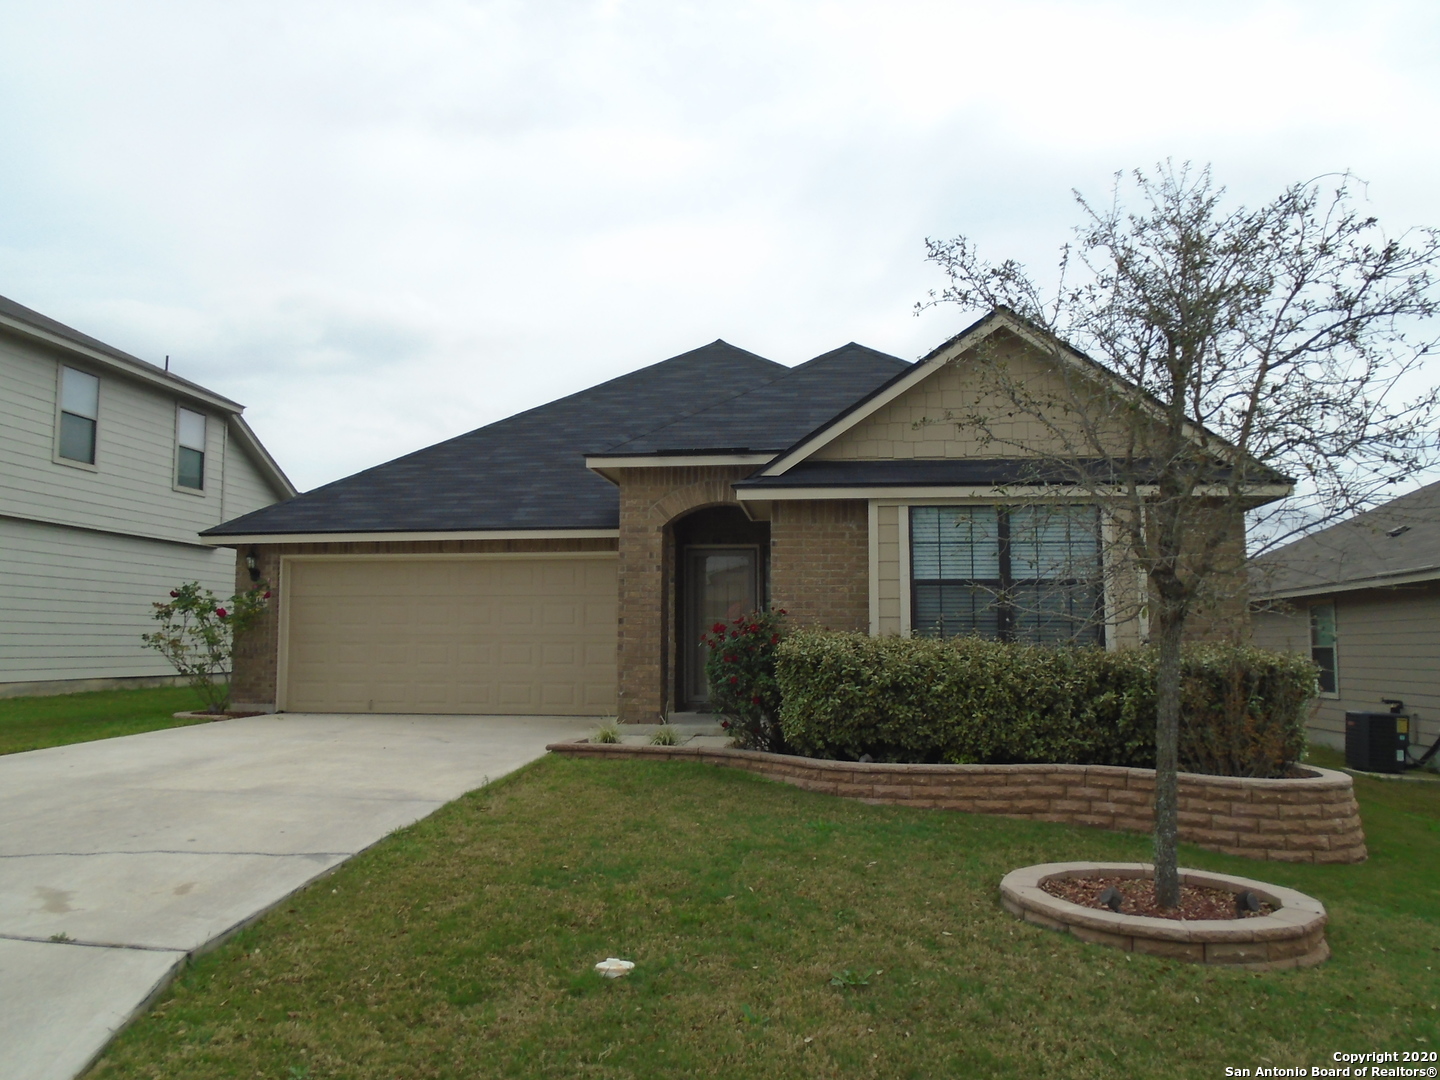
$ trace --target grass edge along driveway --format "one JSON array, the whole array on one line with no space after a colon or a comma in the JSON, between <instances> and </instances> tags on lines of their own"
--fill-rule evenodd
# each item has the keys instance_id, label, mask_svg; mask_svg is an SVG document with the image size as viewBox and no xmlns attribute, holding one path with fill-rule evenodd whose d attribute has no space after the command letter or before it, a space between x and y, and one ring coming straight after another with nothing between
<instances>
[{"instance_id":1,"label":"grass edge along driveway","mask_svg":"<svg viewBox=\"0 0 1440 1080\"><path fill-rule=\"evenodd\" d=\"M1258 863L1185 848L1183 863L1261 878L1317 895L1330 909L1332 960L1308 971L1255 975L1128 955L1020 923L998 907L998 881L1010 868L1048 860L1146 858L1148 839L1059 825L847 802L712 766L670 762L596 762L549 758L465 797L383 841L186 971L154 1010L125 1031L91 1074L106 1077L608 1077L759 1077L1215 1077L1230 1068L1330 1065L1333 1051L1440 1051L1440 787L1357 781L1372 857L1359 867ZM611 955L636 961L635 973L612 983L597 978L591 965Z\"/></svg>"},{"instance_id":2,"label":"grass edge along driveway","mask_svg":"<svg viewBox=\"0 0 1440 1080\"><path fill-rule=\"evenodd\" d=\"M0 755L129 735L143 732L206 722L192 719L175 719L173 713L201 708L198 697L188 686L147 689L87 692L52 696L31 696L0 699Z\"/></svg>"}]
</instances>

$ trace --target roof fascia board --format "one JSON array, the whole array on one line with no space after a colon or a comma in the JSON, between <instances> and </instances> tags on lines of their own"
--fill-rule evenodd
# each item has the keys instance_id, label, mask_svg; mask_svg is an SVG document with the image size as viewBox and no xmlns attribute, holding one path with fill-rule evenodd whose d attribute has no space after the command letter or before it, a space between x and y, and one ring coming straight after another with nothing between
<instances>
[{"instance_id":1,"label":"roof fascia board","mask_svg":"<svg viewBox=\"0 0 1440 1080\"><path fill-rule=\"evenodd\" d=\"M1387 588L1410 584L1418 584L1440 580L1440 566L1382 574L1348 581L1322 584L1313 586L1259 593L1255 595L1255 600L1280 600L1380 588Z\"/></svg>"},{"instance_id":2,"label":"roof fascia board","mask_svg":"<svg viewBox=\"0 0 1440 1080\"><path fill-rule=\"evenodd\" d=\"M619 537L619 529L571 529L567 530L481 530L457 531L279 533L202 536L202 540L210 546L225 547L260 544L286 544L476 540L614 539Z\"/></svg>"},{"instance_id":3,"label":"roof fascia board","mask_svg":"<svg viewBox=\"0 0 1440 1080\"><path fill-rule=\"evenodd\" d=\"M606 455L586 456L587 468L597 471L604 469L679 467L695 465L758 465L770 462L775 456L774 452L755 453L704 454Z\"/></svg>"},{"instance_id":4,"label":"roof fascia board","mask_svg":"<svg viewBox=\"0 0 1440 1080\"><path fill-rule=\"evenodd\" d=\"M294 498L299 492L263 445L243 417L238 412L229 417L229 424L237 439L260 469L277 489L284 493L284 499Z\"/></svg>"},{"instance_id":5,"label":"roof fascia board","mask_svg":"<svg viewBox=\"0 0 1440 1080\"><path fill-rule=\"evenodd\" d=\"M124 360L118 357L70 340L19 320L0 314L0 327L20 336L40 342L53 348L163 389L172 394L189 398L228 412L238 413L244 408L240 404L191 382L161 371L152 371L138 362Z\"/></svg>"},{"instance_id":6,"label":"roof fascia board","mask_svg":"<svg viewBox=\"0 0 1440 1080\"><path fill-rule=\"evenodd\" d=\"M740 502L833 499L888 499L895 500L921 498L1050 498L1072 500L1079 498L1119 498L1129 493L1128 489L1120 487L1086 487L1074 485L921 485L784 487L755 485L735 488L735 493ZM1292 489L1287 485L1256 485L1237 493L1243 497L1268 501L1288 495ZM1234 494L1224 487L1199 487L1191 496L1198 498L1217 498ZM1156 485L1140 485L1133 492L1144 499L1160 494Z\"/></svg>"}]
</instances>

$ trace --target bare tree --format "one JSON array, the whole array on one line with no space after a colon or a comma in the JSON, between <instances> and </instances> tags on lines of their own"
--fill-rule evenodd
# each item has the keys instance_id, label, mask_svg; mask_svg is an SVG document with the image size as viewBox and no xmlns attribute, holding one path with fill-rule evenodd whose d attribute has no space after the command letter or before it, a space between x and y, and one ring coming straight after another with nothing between
<instances>
[{"instance_id":1,"label":"bare tree","mask_svg":"<svg viewBox=\"0 0 1440 1080\"><path fill-rule=\"evenodd\" d=\"M980 258L968 238L927 242L928 256L948 274L950 285L917 307L951 302L972 309L1009 309L1034 330L1029 345L1050 353L1058 379L1037 380L1000 350L979 349L980 386L973 406L933 419L966 424L986 441L1030 460L1036 484L1062 485L1103 504L1111 543L1142 581L1133 591L1158 651L1155 882L1161 905L1177 904L1177 758L1182 640L1196 615L1242 592L1246 513L1252 513L1251 531L1270 546L1369 504L1434 461L1435 390L1401 401L1400 381L1420 364L1433 342L1413 339L1417 326L1437 312L1433 275L1440 258L1440 233L1417 229L1392 240L1357 206L1350 174L1293 185L1261 208L1228 207L1209 170L1165 164L1150 173L1117 174L1109 205L1096 205L1075 194L1083 216L1062 256L1058 288L1049 295L1014 260L993 264Z\"/></svg>"}]
</instances>

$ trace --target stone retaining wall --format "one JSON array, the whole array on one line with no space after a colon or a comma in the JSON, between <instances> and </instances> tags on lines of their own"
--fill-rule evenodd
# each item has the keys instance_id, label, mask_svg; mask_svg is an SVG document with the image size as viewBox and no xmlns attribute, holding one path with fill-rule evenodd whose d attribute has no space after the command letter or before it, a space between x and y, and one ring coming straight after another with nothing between
<instances>
[{"instance_id":1,"label":"stone retaining wall","mask_svg":"<svg viewBox=\"0 0 1440 1080\"><path fill-rule=\"evenodd\" d=\"M724 748L635 746L578 741L550 745L547 750L570 757L674 758L743 769L810 790L876 804L915 806L1091 826L1145 834L1153 830L1154 770L1136 768L1051 764L997 765L923 765L839 762ZM1224 853L1257 859L1296 862L1357 863L1368 857L1350 775L1305 765L1304 776L1291 779L1250 779L1181 773L1179 779L1179 840Z\"/></svg>"}]
</instances>

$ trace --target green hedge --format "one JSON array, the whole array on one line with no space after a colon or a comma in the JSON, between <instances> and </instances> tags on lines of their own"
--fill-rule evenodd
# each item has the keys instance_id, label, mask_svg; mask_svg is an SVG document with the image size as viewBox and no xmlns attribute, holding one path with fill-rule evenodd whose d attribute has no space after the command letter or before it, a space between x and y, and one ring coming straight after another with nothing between
<instances>
[{"instance_id":1,"label":"green hedge","mask_svg":"<svg viewBox=\"0 0 1440 1080\"><path fill-rule=\"evenodd\" d=\"M785 741L799 754L834 759L903 762L986 763L1052 762L1153 767L1155 750L1155 653L1153 649L1056 648L1008 644L977 639L873 638L860 634L800 630L779 645L776 672L782 698L780 721ZM1316 669L1306 657L1248 647L1205 645L1187 647L1182 661L1181 770L1235 776L1281 776L1305 749L1305 724L1316 686Z\"/></svg>"}]
</instances>

